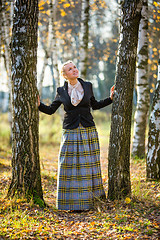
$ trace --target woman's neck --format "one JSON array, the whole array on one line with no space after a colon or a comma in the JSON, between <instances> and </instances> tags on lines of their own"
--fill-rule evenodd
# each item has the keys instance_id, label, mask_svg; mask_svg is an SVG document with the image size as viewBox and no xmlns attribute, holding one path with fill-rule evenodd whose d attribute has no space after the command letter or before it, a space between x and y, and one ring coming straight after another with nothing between
<instances>
[{"instance_id":1,"label":"woman's neck","mask_svg":"<svg viewBox=\"0 0 160 240\"><path fill-rule=\"evenodd\" d=\"M71 84L69 85L73 85L77 84L78 80L79 79L75 79L73 80L69 80L67 81Z\"/></svg>"}]
</instances>

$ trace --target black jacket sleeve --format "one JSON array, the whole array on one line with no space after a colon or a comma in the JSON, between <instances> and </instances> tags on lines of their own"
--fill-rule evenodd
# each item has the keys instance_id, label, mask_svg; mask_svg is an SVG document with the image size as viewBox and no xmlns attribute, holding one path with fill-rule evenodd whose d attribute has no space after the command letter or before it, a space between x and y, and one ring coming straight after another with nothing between
<instances>
[{"instance_id":1,"label":"black jacket sleeve","mask_svg":"<svg viewBox=\"0 0 160 240\"><path fill-rule=\"evenodd\" d=\"M39 107L38 107L40 111L49 115L52 115L54 112L55 114L55 112L60 106L62 102L60 101L60 97L58 93L57 94L54 100L51 105L48 106L44 104L41 102Z\"/></svg>"},{"instance_id":2,"label":"black jacket sleeve","mask_svg":"<svg viewBox=\"0 0 160 240\"><path fill-rule=\"evenodd\" d=\"M93 110L100 109L106 106L111 104L112 102L111 98L110 97L103 100L97 101L94 96L92 85L91 84L91 89L92 95L90 101L91 106Z\"/></svg>"}]
</instances>

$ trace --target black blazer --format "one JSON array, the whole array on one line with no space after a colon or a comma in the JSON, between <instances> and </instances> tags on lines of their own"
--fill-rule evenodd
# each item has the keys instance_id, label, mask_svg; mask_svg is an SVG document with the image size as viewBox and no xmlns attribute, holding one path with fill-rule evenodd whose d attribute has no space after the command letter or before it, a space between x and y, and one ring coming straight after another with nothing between
<instances>
[{"instance_id":1,"label":"black blazer","mask_svg":"<svg viewBox=\"0 0 160 240\"><path fill-rule=\"evenodd\" d=\"M83 81L82 79L78 78L78 80L81 84L84 90L84 95L80 103L76 106L72 105L70 97L68 93L68 83L66 82L65 81L64 86L57 88L57 92L56 96L54 100L50 106L48 106L42 103L40 103L39 109L40 111L50 115L54 113L60 106L62 104L63 104L65 113L64 115L63 128L66 129L73 129L78 127L80 123L81 123L83 127L88 127L95 126L95 124L93 120L93 117L90 111L91 107L94 110L102 108L112 103L112 101L110 97L103 100L97 101L94 96L92 87L92 83Z\"/></svg>"}]
</instances>

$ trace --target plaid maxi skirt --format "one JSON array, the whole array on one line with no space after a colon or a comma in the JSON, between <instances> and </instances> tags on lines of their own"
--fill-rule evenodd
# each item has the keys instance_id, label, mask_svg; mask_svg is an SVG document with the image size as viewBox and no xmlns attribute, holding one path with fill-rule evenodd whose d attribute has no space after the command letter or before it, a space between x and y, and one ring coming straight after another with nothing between
<instances>
[{"instance_id":1,"label":"plaid maxi skirt","mask_svg":"<svg viewBox=\"0 0 160 240\"><path fill-rule=\"evenodd\" d=\"M94 199L101 197L105 197L104 189L102 184L102 180L100 162L100 151L98 135L97 131L95 126L84 128L81 124L78 128L70 130L71 129L63 129L62 140L60 148L58 169L57 190L57 208L60 210L86 210L92 208L93 206Z\"/></svg>"}]
</instances>

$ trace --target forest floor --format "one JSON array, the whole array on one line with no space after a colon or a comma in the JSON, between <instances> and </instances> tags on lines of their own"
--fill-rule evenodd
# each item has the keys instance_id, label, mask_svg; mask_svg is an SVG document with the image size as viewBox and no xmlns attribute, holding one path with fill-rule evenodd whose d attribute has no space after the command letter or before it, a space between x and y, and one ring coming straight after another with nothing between
<instances>
[{"instance_id":1,"label":"forest floor","mask_svg":"<svg viewBox=\"0 0 160 240\"><path fill-rule=\"evenodd\" d=\"M5 199L11 179L11 150L7 147L0 145L0 239L59 239L84 239L88 240L95 239L128 239L132 240L139 239L151 239L156 240L160 239L160 207L160 183L156 182L147 182L145 178L145 159L131 159L131 177L132 195L122 200L112 201L107 200L99 203L95 209L87 212L77 213L70 213L66 211L60 211L56 209L56 190L57 168L57 162L59 147L58 145L53 146L49 145L42 145L40 149L41 169L44 198L49 207L43 208L43 209L33 203L32 201L28 203L24 198ZM107 182L108 178L107 173L107 163L108 147L106 147L106 137L101 130L100 132L101 152L101 157L102 175L104 187L107 195L108 186Z\"/></svg>"}]
</instances>

